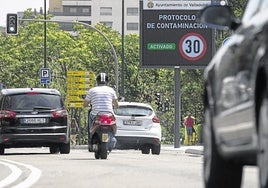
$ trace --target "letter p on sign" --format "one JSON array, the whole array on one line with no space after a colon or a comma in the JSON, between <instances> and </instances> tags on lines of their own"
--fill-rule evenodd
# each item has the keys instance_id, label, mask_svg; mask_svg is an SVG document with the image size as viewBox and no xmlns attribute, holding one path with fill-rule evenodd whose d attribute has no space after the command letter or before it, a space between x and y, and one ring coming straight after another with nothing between
<instances>
[{"instance_id":1,"label":"letter p on sign","mask_svg":"<svg viewBox=\"0 0 268 188\"><path fill-rule=\"evenodd\" d=\"M49 77L49 71L47 70L42 70L41 73L41 77Z\"/></svg>"},{"instance_id":2,"label":"letter p on sign","mask_svg":"<svg viewBox=\"0 0 268 188\"><path fill-rule=\"evenodd\" d=\"M49 68L41 68L40 71L40 76L41 84L49 84L50 82L51 75L50 70Z\"/></svg>"}]
</instances>

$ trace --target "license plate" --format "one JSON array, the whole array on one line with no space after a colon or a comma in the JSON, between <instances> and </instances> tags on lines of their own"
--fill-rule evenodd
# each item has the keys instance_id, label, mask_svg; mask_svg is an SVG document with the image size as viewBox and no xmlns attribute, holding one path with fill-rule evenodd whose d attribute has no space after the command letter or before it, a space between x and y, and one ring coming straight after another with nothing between
<instances>
[{"instance_id":1,"label":"license plate","mask_svg":"<svg viewBox=\"0 0 268 188\"><path fill-rule=\"evenodd\" d=\"M108 133L103 133L102 136L102 142L108 142Z\"/></svg>"},{"instance_id":2,"label":"license plate","mask_svg":"<svg viewBox=\"0 0 268 188\"><path fill-rule=\"evenodd\" d=\"M47 119L45 118L25 118L20 121L24 124L42 124L47 123Z\"/></svg>"},{"instance_id":3,"label":"license plate","mask_svg":"<svg viewBox=\"0 0 268 188\"><path fill-rule=\"evenodd\" d=\"M141 121L133 120L126 120L122 122L124 123L122 124L127 125L136 125L137 126L141 125Z\"/></svg>"}]
</instances>

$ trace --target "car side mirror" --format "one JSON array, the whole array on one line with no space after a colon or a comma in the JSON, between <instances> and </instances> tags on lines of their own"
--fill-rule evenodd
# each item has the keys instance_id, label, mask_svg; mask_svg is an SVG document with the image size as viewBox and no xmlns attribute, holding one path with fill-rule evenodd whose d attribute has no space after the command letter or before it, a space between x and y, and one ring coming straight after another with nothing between
<instances>
[{"instance_id":1,"label":"car side mirror","mask_svg":"<svg viewBox=\"0 0 268 188\"><path fill-rule=\"evenodd\" d=\"M197 21L206 25L210 28L222 30L226 30L230 29L234 30L240 25L240 21L236 18L233 12L229 6L213 5L209 6L208 6L199 11L197 15Z\"/></svg>"}]
</instances>

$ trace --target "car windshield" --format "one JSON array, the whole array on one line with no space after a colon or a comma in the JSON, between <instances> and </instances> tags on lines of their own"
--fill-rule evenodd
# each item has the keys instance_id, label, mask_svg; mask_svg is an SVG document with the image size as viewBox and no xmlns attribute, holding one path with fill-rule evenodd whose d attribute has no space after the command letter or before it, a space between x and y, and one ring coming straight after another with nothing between
<instances>
[{"instance_id":1,"label":"car windshield","mask_svg":"<svg viewBox=\"0 0 268 188\"><path fill-rule=\"evenodd\" d=\"M3 106L4 109L17 110L24 110L43 109L54 109L61 108L62 106L60 96L56 95L46 94L18 94L16 95L11 95L6 97L4 101Z\"/></svg>"},{"instance_id":2,"label":"car windshield","mask_svg":"<svg viewBox=\"0 0 268 188\"><path fill-rule=\"evenodd\" d=\"M119 108L115 109L115 114L121 116L150 116L153 112L150 108L137 106L119 106Z\"/></svg>"}]
</instances>

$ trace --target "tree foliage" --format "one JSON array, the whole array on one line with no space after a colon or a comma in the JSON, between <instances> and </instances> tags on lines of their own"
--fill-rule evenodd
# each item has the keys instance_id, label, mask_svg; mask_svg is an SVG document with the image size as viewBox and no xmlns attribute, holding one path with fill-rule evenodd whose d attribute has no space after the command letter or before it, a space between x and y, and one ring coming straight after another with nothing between
<instances>
[{"instance_id":1,"label":"tree foliage","mask_svg":"<svg viewBox=\"0 0 268 188\"><path fill-rule=\"evenodd\" d=\"M238 18L241 18L243 13L243 9L244 11L246 6L247 0L238 0L240 1L236 0L229 0L228 3L230 7L231 7L235 14Z\"/></svg>"}]
</instances>

